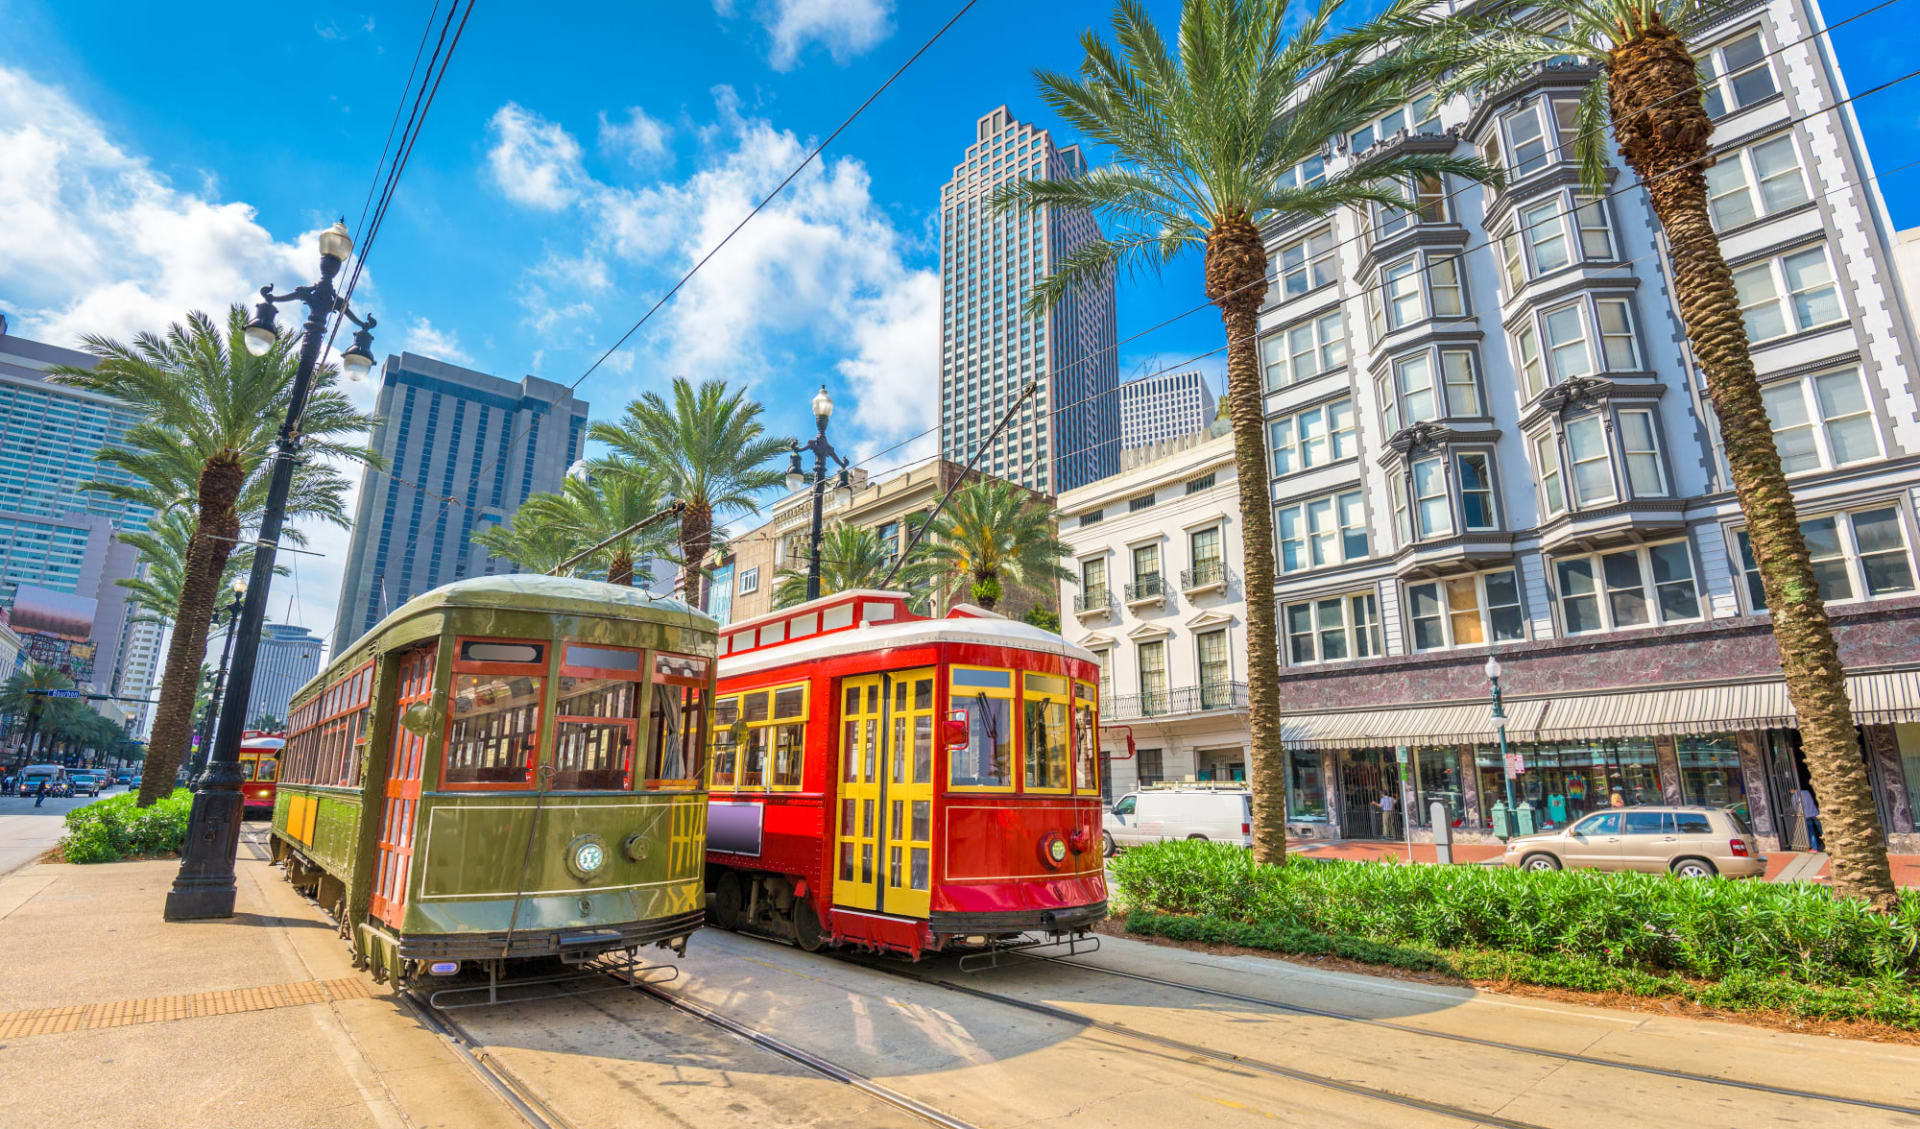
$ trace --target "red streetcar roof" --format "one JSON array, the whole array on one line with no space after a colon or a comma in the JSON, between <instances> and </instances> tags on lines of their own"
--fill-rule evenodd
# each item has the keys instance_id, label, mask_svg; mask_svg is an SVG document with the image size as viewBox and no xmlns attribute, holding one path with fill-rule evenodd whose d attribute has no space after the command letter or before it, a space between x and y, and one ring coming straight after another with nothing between
<instances>
[{"instance_id":1,"label":"red streetcar roof","mask_svg":"<svg viewBox=\"0 0 1920 1129\"><path fill-rule=\"evenodd\" d=\"M717 674L722 679L869 650L881 650L936 643L984 645L1015 648L1098 663L1095 654L1039 627L982 612L957 610L946 619L909 618L851 625L728 652L724 644ZM767 616L754 621L764 626Z\"/></svg>"}]
</instances>

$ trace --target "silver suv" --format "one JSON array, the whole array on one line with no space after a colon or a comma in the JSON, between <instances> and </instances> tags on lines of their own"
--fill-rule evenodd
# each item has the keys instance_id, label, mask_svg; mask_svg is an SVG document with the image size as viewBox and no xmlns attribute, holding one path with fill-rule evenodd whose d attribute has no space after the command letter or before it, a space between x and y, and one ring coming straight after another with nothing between
<instances>
[{"instance_id":1,"label":"silver suv","mask_svg":"<svg viewBox=\"0 0 1920 1129\"><path fill-rule=\"evenodd\" d=\"M1558 870L1564 867L1668 873L1684 877L1756 877L1765 875L1766 862L1750 829L1736 813L1724 808L1651 806L1607 810L1590 814L1558 831L1515 838L1507 843L1503 864L1530 870Z\"/></svg>"}]
</instances>

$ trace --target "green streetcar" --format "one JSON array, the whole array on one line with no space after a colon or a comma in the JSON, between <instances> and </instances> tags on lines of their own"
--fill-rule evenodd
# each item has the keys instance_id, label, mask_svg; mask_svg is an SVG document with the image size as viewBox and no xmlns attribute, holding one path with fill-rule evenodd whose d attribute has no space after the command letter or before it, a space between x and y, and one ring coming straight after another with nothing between
<instances>
[{"instance_id":1,"label":"green streetcar","mask_svg":"<svg viewBox=\"0 0 1920 1129\"><path fill-rule=\"evenodd\" d=\"M555 957L574 963L655 943L683 952L689 934L702 924L706 802L701 764L713 694L716 623L682 603L631 588L578 579L512 575L460 580L412 599L339 655L293 698L273 817L273 853L290 878L335 914L361 965L380 981L406 987L421 976L483 971L497 981L515 961Z\"/></svg>"}]
</instances>

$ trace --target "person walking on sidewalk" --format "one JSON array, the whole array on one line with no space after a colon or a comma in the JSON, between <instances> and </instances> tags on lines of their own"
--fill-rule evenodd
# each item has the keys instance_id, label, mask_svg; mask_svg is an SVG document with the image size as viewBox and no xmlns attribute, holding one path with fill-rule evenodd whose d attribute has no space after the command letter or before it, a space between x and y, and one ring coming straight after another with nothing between
<instances>
[{"instance_id":1,"label":"person walking on sidewalk","mask_svg":"<svg viewBox=\"0 0 1920 1129\"><path fill-rule=\"evenodd\" d=\"M1393 838L1395 834L1395 810L1396 802L1391 792L1382 794L1378 801L1381 823L1381 833L1384 838Z\"/></svg>"},{"instance_id":2,"label":"person walking on sidewalk","mask_svg":"<svg viewBox=\"0 0 1920 1129\"><path fill-rule=\"evenodd\" d=\"M42 806L49 790L50 778L43 776L39 778L35 792L35 801L34 805L37 809Z\"/></svg>"},{"instance_id":3,"label":"person walking on sidewalk","mask_svg":"<svg viewBox=\"0 0 1920 1129\"><path fill-rule=\"evenodd\" d=\"M1803 785L1793 793L1794 812L1803 819L1807 828L1809 847L1812 851L1818 852L1823 851L1823 831L1819 817L1819 810L1813 793Z\"/></svg>"}]
</instances>

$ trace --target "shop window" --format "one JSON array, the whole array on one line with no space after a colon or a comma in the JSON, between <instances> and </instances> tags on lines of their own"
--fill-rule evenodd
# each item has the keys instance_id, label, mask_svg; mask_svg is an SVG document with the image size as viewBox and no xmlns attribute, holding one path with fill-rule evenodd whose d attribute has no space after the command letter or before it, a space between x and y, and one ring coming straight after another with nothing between
<instances>
[{"instance_id":1,"label":"shop window","mask_svg":"<svg viewBox=\"0 0 1920 1129\"><path fill-rule=\"evenodd\" d=\"M1512 568L1474 575L1407 585L1405 590L1415 652L1523 639L1524 626L1516 574Z\"/></svg>"},{"instance_id":2,"label":"shop window","mask_svg":"<svg viewBox=\"0 0 1920 1129\"><path fill-rule=\"evenodd\" d=\"M1417 792L1416 811L1408 813L1409 825L1428 827L1432 824L1430 806L1435 800L1445 804L1448 826L1458 826L1465 817L1464 780L1459 752L1452 746L1423 746L1416 749L1410 759L1415 768Z\"/></svg>"},{"instance_id":3,"label":"shop window","mask_svg":"<svg viewBox=\"0 0 1920 1129\"><path fill-rule=\"evenodd\" d=\"M1865 598L1880 598L1915 591L1914 574L1903 522L1898 507L1888 506L1805 519L1800 524L1823 600L1830 603ZM1766 610L1765 595L1747 531L1741 529L1736 537L1750 604L1755 612Z\"/></svg>"},{"instance_id":4,"label":"shop window","mask_svg":"<svg viewBox=\"0 0 1920 1129\"><path fill-rule=\"evenodd\" d=\"M1529 802L1534 808L1536 820L1544 830L1564 827L1598 811L1615 820L1621 815L1610 808L1661 804L1662 796L1654 747L1650 741L1625 740L1513 743L1509 750L1521 754L1525 769L1513 782L1514 799ZM1507 783L1498 745L1478 745L1476 749L1481 796L1505 798ZM1490 802L1483 817L1483 826L1490 826Z\"/></svg>"},{"instance_id":5,"label":"shop window","mask_svg":"<svg viewBox=\"0 0 1920 1129\"><path fill-rule=\"evenodd\" d=\"M1731 809L1744 821L1751 823L1744 777L1741 772L1737 741L1730 735L1715 736L1683 736L1676 741L1682 803Z\"/></svg>"},{"instance_id":6,"label":"shop window","mask_svg":"<svg viewBox=\"0 0 1920 1129\"><path fill-rule=\"evenodd\" d=\"M1301 822L1327 822L1328 815L1322 755L1319 751L1294 751L1288 753L1286 798L1288 820Z\"/></svg>"}]
</instances>

